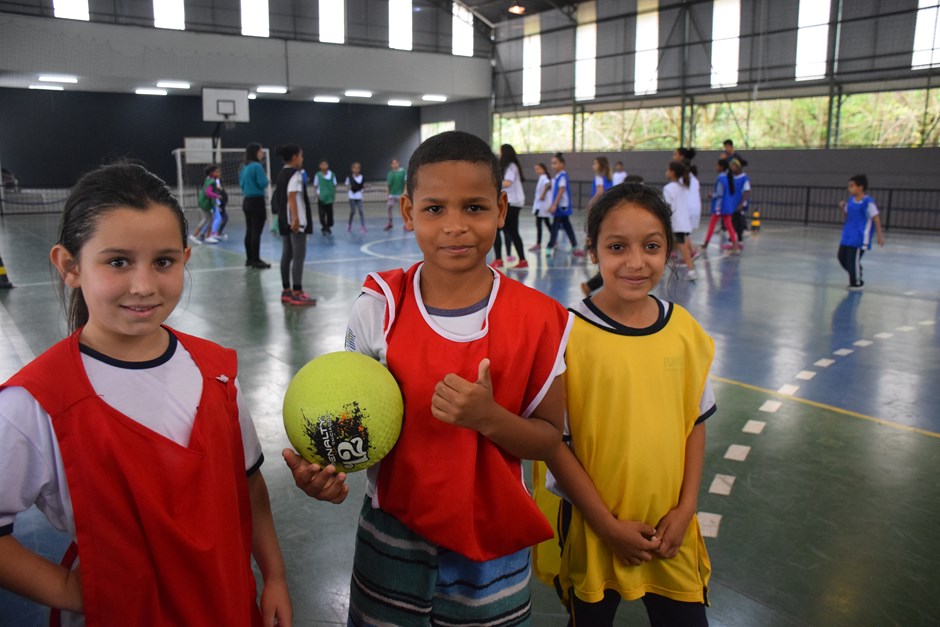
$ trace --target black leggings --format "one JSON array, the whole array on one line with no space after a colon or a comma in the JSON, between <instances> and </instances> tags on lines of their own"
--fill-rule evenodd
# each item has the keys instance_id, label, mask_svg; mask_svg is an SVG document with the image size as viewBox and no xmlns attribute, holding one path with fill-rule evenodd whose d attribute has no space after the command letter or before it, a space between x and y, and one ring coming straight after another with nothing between
<instances>
[{"instance_id":1,"label":"black leggings","mask_svg":"<svg viewBox=\"0 0 940 627\"><path fill-rule=\"evenodd\" d=\"M502 259L502 240L501 235L505 238L505 242L507 255L511 255L513 245L515 245L520 260L525 260L523 244L519 230L519 216L522 208L509 205L504 225L501 229L498 229L495 241L495 255L497 259Z\"/></svg>"},{"instance_id":2,"label":"black leggings","mask_svg":"<svg viewBox=\"0 0 940 627\"><path fill-rule=\"evenodd\" d=\"M542 231L543 223L546 228L547 232L551 233L551 219L546 217L540 217L536 215L535 220L536 220L537 236L537 244L541 246L542 240Z\"/></svg>"},{"instance_id":3,"label":"black leggings","mask_svg":"<svg viewBox=\"0 0 940 627\"><path fill-rule=\"evenodd\" d=\"M642 599L650 622L651 627L708 627L704 603L682 602L648 592ZM603 627L612 626L621 598L619 594L611 590L605 590L604 599L596 603L587 603L577 598L572 589L569 593L569 616L568 627Z\"/></svg>"},{"instance_id":4,"label":"black leggings","mask_svg":"<svg viewBox=\"0 0 940 627\"><path fill-rule=\"evenodd\" d=\"M555 216L551 226L551 233L548 247L551 248L555 246L559 230L563 228L568 236L572 249L577 248L577 240L569 216Z\"/></svg>"},{"instance_id":5,"label":"black leggings","mask_svg":"<svg viewBox=\"0 0 940 627\"><path fill-rule=\"evenodd\" d=\"M247 260L249 264L260 261L260 242L263 231L266 218L266 214L265 201L264 197L245 197L243 200L243 211L245 215L246 223L246 229L244 242Z\"/></svg>"},{"instance_id":6,"label":"black leggings","mask_svg":"<svg viewBox=\"0 0 940 627\"><path fill-rule=\"evenodd\" d=\"M865 251L862 248L840 245L838 252L838 259L843 268L848 272L850 281L850 286L857 287L863 285L861 259Z\"/></svg>"}]
</instances>

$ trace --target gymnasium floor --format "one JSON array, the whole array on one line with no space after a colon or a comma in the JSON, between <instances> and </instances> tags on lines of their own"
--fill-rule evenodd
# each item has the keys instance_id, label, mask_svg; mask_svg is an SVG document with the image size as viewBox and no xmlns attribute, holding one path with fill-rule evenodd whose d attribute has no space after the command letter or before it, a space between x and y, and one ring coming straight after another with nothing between
<instances>
[{"instance_id":1,"label":"gymnasium floor","mask_svg":"<svg viewBox=\"0 0 940 627\"><path fill-rule=\"evenodd\" d=\"M865 293L846 292L847 277L836 261L837 229L766 224L739 258L720 253L716 245L700 263L698 282L673 281L659 291L687 307L714 338L718 349L712 371L720 410L710 421L700 504L712 565L710 622L717 626L940 625L940 422L940 249L937 236L888 232L886 247L865 254ZM247 394L267 460L263 466L289 571L296 626L344 625L356 516L361 502L363 477L350 476L351 495L341 507L317 502L297 491L278 453L286 444L279 416L282 394L293 373L315 355L342 349L346 317L366 272L413 264L420 256L412 236L399 229L383 233L383 207L367 206L369 233L345 233L346 206L338 202L335 235L311 237L304 286L319 300L316 308L290 308L279 303L279 272L244 269L241 212L234 210L227 243L195 249L190 264L190 286L169 324L239 350L241 387ZM56 234L56 216L17 217L0 220L0 251L16 290L0 290L0 381L64 335L65 328L46 258ZM553 258L530 256L531 269L507 273L567 303L573 303L590 268L561 252ZM17 536L25 545L57 559L65 542L33 509L16 522ZM46 611L0 591L0 627L46 625ZM563 626L566 617L550 590L533 581L534 626ZM624 603L617 624L645 624L641 606ZM272 262L279 258L280 245L266 232L261 255ZM534 242L534 226L525 221L523 237L528 246Z\"/></svg>"}]
</instances>

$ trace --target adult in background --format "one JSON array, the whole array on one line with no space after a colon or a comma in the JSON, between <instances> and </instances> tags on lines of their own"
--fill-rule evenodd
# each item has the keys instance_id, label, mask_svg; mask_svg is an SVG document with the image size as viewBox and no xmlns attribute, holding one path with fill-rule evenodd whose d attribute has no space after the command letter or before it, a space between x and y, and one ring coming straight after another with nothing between
<instances>
[{"instance_id":1,"label":"adult in background","mask_svg":"<svg viewBox=\"0 0 940 627\"><path fill-rule=\"evenodd\" d=\"M252 268L261 269L271 268L271 264L260 258L260 241L266 219L265 195L269 182L261 162L263 151L260 143L251 143L246 146L245 161L239 172L239 184L244 196L243 201L243 208L246 222L245 241L246 260L245 265Z\"/></svg>"},{"instance_id":2,"label":"adult in background","mask_svg":"<svg viewBox=\"0 0 940 627\"><path fill-rule=\"evenodd\" d=\"M496 268L504 267L501 252L504 237L508 262L512 261L512 246L514 245L518 254L518 262L513 268L522 269L529 267L524 252L523 244L519 230L519 215L525 203L525 195L523 187L524 178L517 154L512 145L504 143L500 148L499 163L503 178L502 189L507 193L508 209L504 226L498 229L495 240L494 250L496 258L492 265Z\"/></svg>"},{"instance_id":3,"label":"adult in background","mask_svg":"<svg viewBox=\"0 0 940 627\"><path fill-rule=\"evenodd\" d=\"M746 160L745 160L743 155L735 150L733 142L730 138L723 141L723 151L725 156L719 157L729 161L736 160L740 162L744 166L748 165Z\"/></svg>"}]
</instances>

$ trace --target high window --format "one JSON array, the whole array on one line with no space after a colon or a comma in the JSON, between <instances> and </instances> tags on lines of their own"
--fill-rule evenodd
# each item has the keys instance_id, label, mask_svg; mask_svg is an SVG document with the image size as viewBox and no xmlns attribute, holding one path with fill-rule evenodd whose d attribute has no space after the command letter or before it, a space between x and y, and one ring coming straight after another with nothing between
<instances>
[{"instance_id":1,"label":"high window","mask_svg":"<svg viewBox=\"0 0 940 627\"><path fill-rule=\"evenodd\" d=\"M810 80L824 78L826 73L830 10L830 0L800 0L799 7L798 28L795 73L796 80Z\"/></svg>"},{"instance_id":2,"label":"high window","mask_svg":"<svg viewBox=\"0 0 940 627\"><path fill-rule=\"evenodd\" d=\"M912 69L925 69L940 66L940 9L938 0L919 0L914 37L912 60Z\"/></svg>"},{"instance_id":3,"label":"high window","mask_svg":"<svg viewBox=\"0 0 940 627\"><path fill-rule=\"evenodd\" d=\"M413 45L412 26L412 4L411 0L389 0L389 47L393 49L406 50L412 50Z\"/></svg>"},{"instance_id":4,"label":"high window","mask_svg":"<svg viewBox=\"0 0 940 627\"><path fill-rule=\"evenodd\" d=\"M473 57L474 38L473 15L469 9L462 5L455 2L452 5L452 54L460 56Z\"/></svg>"},{"instance_id":5,"label":"high window","mask_svg":"<svg viewBox=\"0 0 940 627\"><path fill-rule=\"evenodd\" d=\"M319 0L319 41L325 43L330 43L343 44L345 41L345 0Z\"/></svg>"},{"instance_id":6,"label":"high window","mask_svg":"<svg viewBox=\"0 0 940 627\"><path fill-rule=\"evenodd\" d=\"M269 37L269 23L268 0L241 0L241 33L246 36Z\"/></svg>"},{"instance_id":7,"label":"high window","mask_svg":"<svg viewBox=\"0 0 940 627\"><path fill-rule=\"evenodd\" d=\"M716 88L736 86L738 82L739 64L740 8L740 0L714 0L713 7L711 69L711 87Z\"/></svg>"},{"instance_id":8,"label":"high window","mask_svg":"<svg viewBox=\"0 0 940 627\"><path fill-rule=\"evenodd\" d=\"M90 19L89 14L88 0L53 0L54 10L54 16L57 18L62 18L88 21Z\"/></svg>"},{"instance_id":9,"label":"high window","mask_svg":"<svg viewBox=\"0 0 940 627\"><path fill-rule=\"evenodd\" d=\"M580 3L577 7L577 19L575 61L575 100L594 100L596 87L596 51L597 45L596 4L593 0Z\"/></svg>"},{"instance_id":10,"label":"high window","mask_svg":"<svg viewBox=\"0 0 940 627\"><path fill-rule=\"evenodd\" d=\"M181 30L185 30L185 15L184 0L153 0L154 22L154 26L158 28Z\"/></svg>"},{"instance_id":11,"label":"high window","mask_svg":"<svg viewBox=\"0 0 940 627\"><path fill-rule=\"evenodd\" d=\"M541 49L540 20L538 14L524 17L523 59L522 102L524 106L538 105L540 101L541 81Z\"/></svg>"},{"instance_id":12,"label":"high window","mask_svg":"<svg viewBox=\"0 0 940 627\"><path fill-rule=\"evenodd\" d=\"M659 38L658 0L638 0L637 8L638 12L637 18L635 44L635 52L634 93L639 95L656 93L658 86Z\"/></svg>"}]
</instances>

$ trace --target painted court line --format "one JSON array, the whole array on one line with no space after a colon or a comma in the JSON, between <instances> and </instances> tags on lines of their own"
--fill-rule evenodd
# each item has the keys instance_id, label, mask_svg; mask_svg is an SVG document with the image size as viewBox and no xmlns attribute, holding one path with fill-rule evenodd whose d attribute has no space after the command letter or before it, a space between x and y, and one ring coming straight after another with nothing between
<instances>
[{"instance_id":1,"label":"painted court line","mask_svg":"<svg viewBox=\"0 0 940 627\"><path fill-rule=\"evenodd\" d=\"M866 340L862 339L864 340L859 340L853 343L855 346L862 347L866 347L871 346L874 342L870 340Z\"/></svg>"},{"instance_id":2,"label":"painted court line","mask_svg":"<svg viewBox=\"0 0 940 627\"><path fill-rule=\"evenodd\" d=\"M822 358L813 363L814 365L822 368L826 368L830 366L835 363L835 360L826 358Z\"/></svg>"},{"instance_id":3,"label":"painted court line","mask_svg":"<svg viewBox=\"0 0 940 627\"><path fill-rule=\"evenodd\" d=\"M796 375L796 378L802 380L811 380L816 376L816 372L812 371L805 370L800 372Z\"/></svg>"},{"instance_id":4,"label":"painted court line","mask_svg":"<svg viewBox=\"0 0 940 627\"><path fill-rule=\"evenodd\" d=\"M753 420L749 420L742 429L743 432L753 434L761 434L765 427L767 423L763 421Z\"/></svg>"},{"instance_id":5,"label":"painted court line","mask_svg":"<svg viewBox=\"0 0 940 627\"><path fill-rule=\"evenodd\" d=\"M918 324L925 326L930 326L935 325L935 321L933 320L923 320L925 321L920 321Z\"/></svg>"},{"instance_id":6,"label":"painted court line","mask_svg":"<svg viewBox=\"0 0 940 627\"><path fill-rule=\"evenodd\" d=\"M790 384L786 384L782 386L776 391L780 394L790 396L794 395L799 390L799 386L794 385Z\"/></svg>"},{"instance_id":7,"label":"painted court line","mask_svg":"<svg viewBox=\"0 0 940 627\"><path fill-rule=\"evenodd\" d=\"M897 331L904 332L908 332L913 331L916 327L904 325L906 326L900 326L896 328Z\"/></svg>"},{"instance_id":8,"label":"painted court line","mask_svg":"<svg viewBox=\"0 0 940 627\"><path fill-rule=\"evenodd\" d=\"M750 446L731 444L728 448L723 458L735 461L745 461L751 449Z\"/></svg>"},{"instance_id":9,"label":"painted court line","mask_svg":"<svg viewBox=\"0 0 940 627\"><path fill-rule=\"evenodd\" d=\"M877 339L887 339L891 338L895 334L888 332L883 332L873 335Z\"/></svg>"},{"instance_id":10,"label":"painted court line","mask_svg":"<svg viewBox=\"0 0 940 627\"><path fill-rule=\"evenodd\" d=\"M710 493L722 495L730 495L735 479L735 477L731 475L720 474L716 474L714 479L709 489Z\"/></svg>"},{"instance_id":11,"label":"painted court line","mask_svg":"<svg viewBox=\"0 0 940 627\"><path fill-rule=\"evenodd\" d=\"M698 512L697 515L702 534L704 537L713 538L717 538L722 517L720 514L717 514L705 512Z\"/></svg>"},{"instance_id":12,"label":"painted court line","mask_svg":"<svg viewBox=\"0 0 940 627\"><path fill-rule=\"evenodd\" d=\"M835 350L833 354L840 356L846 356L852 354L855 350L851 349L844 348L842 349Z\"/></svg>"},{"instance_id":13,"label":"painted court line","mask_svg":"<svg viewBox=\"0 0 940 627\"><path fill-rule=\"evenodd\" d=\"M774 413L778 411L782 405L781 401L768 400L763 403L759 409L760 411L770 413Z\"/></svg>"},{"instance_id":14,"label":"painted court line","mask_svg":"<svg viewBox=\"0 0 940 627\"><path fill-rule=\"evenodd\" d=\"M24 337L20 332L13 318L3 304L0 302L0 336L4 336L8 339L14 350L22 365L29 363L36 357L30 348Z\"/></svg>"}]
</instances>

